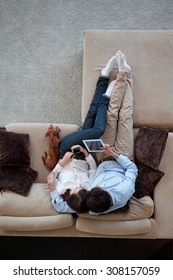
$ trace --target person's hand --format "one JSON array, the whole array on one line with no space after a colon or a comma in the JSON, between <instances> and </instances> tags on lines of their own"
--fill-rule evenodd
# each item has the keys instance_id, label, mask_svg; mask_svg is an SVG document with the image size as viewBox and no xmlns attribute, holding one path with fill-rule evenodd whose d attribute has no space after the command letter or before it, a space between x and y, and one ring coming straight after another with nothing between
<instances>
[{"instance_id":1,"label":"person's hand","mask_svg":"<svg viewBox=\"0 0 173 280\"><path fill-rule=\"evenodd\" d=\"M59 165L62 167L63 167L67 164L73 160L74 156L75 155L71 152L66 152L62 159L59 161Z\"/></svg>"},{"instance_id":2,"label":"person's hand","mask_svg":"<svg viewBox=\"0 0 173 280\"><path fill-rule=\"evenodd\" d=\"M109 156L111 156L115 158L116 160L119 156L119 154L118 154L111 149L110 145L106 144L104 144L104 146L102 148L106 155L107 154Z\"/></svg>"},{"instance_id":3,"label":"person's hand","mask_svg":"<svg viewBox=\"0 0 173 280\"><path fill-rule=\"evenodd\" d=\"M88 152L84 147L80 146L79 146L80 150L85 156L86 158L89 154Z\"/></svg>"},{"instance_id":4,"label":"person's hand","mask_svg":"<svg viewBox=\"0 0 173 280\"><path fill-rule=\"evenodd\" d=\"M112 151L110 145L106 144L104 144L104 147L103 145L102 149L107 155L111 156L112 155Z\"/></svg>"},{"instance_id":5,"label":"person's hand","mask_svg":"<svg viewBox=\"0 0 173 280\"><path fill-rule=\"evenodd\" d=\"M81 151L85 156L86 158L89 154L88 151L83 147L79 145L75 145L71 147L72 152L74 148L79 148L80 149L80 153Z\"/></svg>"}]
</instances>

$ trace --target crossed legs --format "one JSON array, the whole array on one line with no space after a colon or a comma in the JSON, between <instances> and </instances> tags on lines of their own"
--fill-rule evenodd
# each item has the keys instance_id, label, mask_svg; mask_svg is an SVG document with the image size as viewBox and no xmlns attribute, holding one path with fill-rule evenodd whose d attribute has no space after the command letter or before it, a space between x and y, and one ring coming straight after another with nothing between
<instances>
[{"instance_id":1,"label":"crossed legs","mask_svg":"<svg viewBox=\"0 0 173 280\"><path fill-rule=\"evenodd\" d=\"M134 137L133 134L133 120L132 116L133 112L133 81L131 73L131 67L127 64L125 56L121 52L121 61L123 66L121 67L122 71L117 74L117 78L111 96L107 112L107 120L105 132L102 137L103 142L110 145L117 153L125 155L130 159L133 160ZM103 158L107 157L105 154L97 153L96 157L99 163Z\"/></svg>"}]
</instances>

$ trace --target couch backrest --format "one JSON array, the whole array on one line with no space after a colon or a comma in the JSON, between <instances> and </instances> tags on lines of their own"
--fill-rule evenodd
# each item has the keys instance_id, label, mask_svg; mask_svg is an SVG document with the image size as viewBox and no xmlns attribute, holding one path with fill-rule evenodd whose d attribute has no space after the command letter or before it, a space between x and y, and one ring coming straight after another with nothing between
<instances>
[{"instance_id":1,"label":"couch backrest","mask_svg":"<svg viewBox=\"0 0 173 280\"><path fill-rule=\"evenodd\" d=\"M132 70L134 78L134 127L138 127L144 125L155 127L169 128L172 132L173 128L173 112L172 108L173 102L173 84L172 80L173 74L173 60L172 56L173 44L173 30L159 31L130 31L102 30L89 30L84 33L84 50L83 73L83 85L82 108L82 114L83 122L94 92L98 76L100 75L100 71L105 65L109 58L115 54L119 50L125 53L128 59L128 63L132 66Z\"/></svg>"},{"instance_id":2,"label":"couch backrest","mask_svg":"<svg viewBox=\"0 0 173 280\"><path fill-rule=\"evenodd\" d=\"M48 151L48 140L45 136L45 134L50 124L46 123L42 124L43 123L14 123L6 125L6 130L18 133L28 133L30 137L30 151L31 167L37 171L38 171L38 177L36 181L37 182L41 183L45 183L46 181L47 176L50 172L44 166L42 161L41 156L44 155L44 151ZM66 135L71 132L79 130L79 126L78 125L68 124L58 124L52 123L53 126L58 126L60 129L60 137L61 139Z\"/></svg>"}]
</instances>

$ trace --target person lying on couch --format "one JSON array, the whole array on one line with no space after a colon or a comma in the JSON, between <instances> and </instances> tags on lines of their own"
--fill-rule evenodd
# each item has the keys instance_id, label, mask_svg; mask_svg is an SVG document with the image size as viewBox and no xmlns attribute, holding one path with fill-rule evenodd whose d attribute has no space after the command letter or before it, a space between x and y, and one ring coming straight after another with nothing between
<instances>
[{"instance_id":1,"label":"person lying on couch","mask_svg":"<svg viewBox=\"0 0 173 280\"><path fill-rule=\"evenodd\" d=\"M97 159L99 163L96 174L90 184L90 190L87 194L87 206L90 214L104 214L115 210L124 207L135 191L135 183L138 173L137 167L133 161L133 150L134 146L133 127L133 120L132 116L133 112L133 82L131 72L131 68L127 63L125 55L120 50L117 54L117 58L120 74L117 75L116 83L113 90L107 114L107 121L106 130L102 138L103 142L110 144L103 146L104 154L97 153ZM114 91L120 90L122 94L114 94Z\"/></svg>"},{"instance_id":2,"label":"person lying on couch","mask_svg":"<svg viewBox=\"0 0 173 280\"><path fill-rule=\"evenodd\" d=\"M105 157L102 163L100 163L97 169L96 174L91 181L90 191L87 192L86 199L86 204L90 214L104 214L116 210L125 206L130 198L133 194L135 190L135 182L137 175L137 169L136 165L125 156L121 154L120 155L111 149L111 148L107 143L103 148L105 155L110 156L107 158Z\"/></svg>"},{"instance_id":3,"label":"person lying on couch","mask_svg":"<svg viewBox=\"0 0 173 280\"><path fill-rule=\"evenodd\" d=\"M90 185L91 191L86 191L81 185L81 189L77 188L69 192L69 196L65 201L57 195L57 191L54 188L54 182L52 183L48 182L50 190L51 190L52 202L57 211L68 212L82 212L89 211L90 214L106 213L122 207L125 205L134 192L134 188L137 171L136 165L125 156L120 155L111 149L109 145L105 145L103 149L105 153L100 158L100 152L97 156L98 161L101 163L98 167L95 177L91 180ZM112 91L111 100L108 112L107 113L107 122L105 134L103 136L103 140L110 144L112 146L114 145L118 152L121 152L121 147L123 143L122 153L126 154L130 157L133 157L133 132L132 109L133 100L132 95L131 67L126 63L126 58L120 51L115 55L119 68L119 73L117 76L116 83ZM82 200L80 200L79 192L83 192ZM101 176L104 174L110 174L107 176ZM107 156L107 155L111 156L111 160ZM60 209L60 204L64 207ZM83 208L79 206L83 204Z\"/></svg>"},{"instance_id":4,"label":"person lying on couch","mask_svg":"<svg viewBox=\"0 0 173 280\"><path fill-rule=\"evenodd\" d=\"M94 96L88 112L82 129L76 132L70 133L61 140L59 147L59 154L61 159L52 171L47 178L49 188L51 193L52 203L56 210L60 212L82 212L86 211L86 190L89 189L90 182L96 171L97 166L92 156L82 147L84 139L91 139L100 138L105 131L107 110L111 94L115 81L112 81L109 85L109 75L116 63L116 58L114 55L108 62L105 68L102 68L101 75L98 80ZM78 161L71 150L77 143L81 152ZM70 207L72 202L73 209Z\"/></svg>"}]
</instances>

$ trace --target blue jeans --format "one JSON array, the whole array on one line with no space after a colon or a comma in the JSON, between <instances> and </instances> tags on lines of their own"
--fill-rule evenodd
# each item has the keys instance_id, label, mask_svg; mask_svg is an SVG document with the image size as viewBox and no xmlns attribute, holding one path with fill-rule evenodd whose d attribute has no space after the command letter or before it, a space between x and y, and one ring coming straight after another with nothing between
<instances>
[{"instance_id":1,"label":"blue jeans","mask_svg":"<svg viewBox=\"0 0 173 280\"><path fill-rule=\"evenodd\" d=\"M100 76L98 80L94 96L92 101L88 112L83 125L82 129L80 130L69 134L62 139L59 145L59 154L60 158L62 158L66 152L71 150L70 148L74 145L79 145L84 146L82 140L92 139L96 139L101 137L104 133L106 124L106 115L109 102L109 97L104 94L105 93L108 86L109 79L108 77Z\"/></svg>"}]
</instances>

